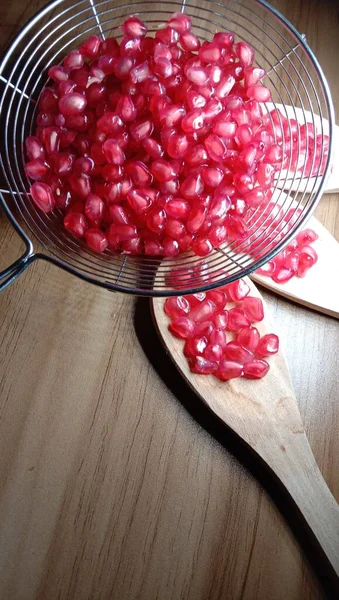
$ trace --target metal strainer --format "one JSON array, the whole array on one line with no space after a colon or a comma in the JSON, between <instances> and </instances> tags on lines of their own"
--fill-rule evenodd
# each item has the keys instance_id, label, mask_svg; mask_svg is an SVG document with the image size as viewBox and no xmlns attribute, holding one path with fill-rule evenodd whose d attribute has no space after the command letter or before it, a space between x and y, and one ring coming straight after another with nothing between
<instances>
[{"instance_id":1,"label":"metal strainer","mask_svg":"<svg viewBox=\"0 0 339 600\"><path fill-rule=\"evenodd\" d=\"M7 286L37 258L48 260L87 281L112 290L138 294L158 296L176 294L172 287L170 274L180 276L182 294L215 287L244 276L265 263L284 247L311 215L321 196L330 167L334 114L329 89L323 73L305 38L281 15L263 0L226 0L222 2L203 0L199 3L170 1L128 2L121 0L54 0L31 19L18 35L3 58L0 68L0 129L2 133L1 156L2 185L1 202L5 212L26 245L26 251L22 257L0 274L0 290ZM202 40L210 40L216 31L231 30L236 34L237 41L247 40L256 50L256 63L268 72L264 82L272 91L273 103L301 110L303 116L299 122L315 121L315 115L319 115L318 132L323 137L327 132L330 137L330 148L325 172L309 180L306 193L301 191L303 173L280 173L279 188L284 177L285 194L275 190L274 200L279 207L269 227L269 236L257 210L248 220L248 236L244 239L227 243L203 259L191 254L183 254L174 259L161 260L147 256L137 257L115 254L108 251L101 255L91 251L84 243L71 236L62 226L62 215L57 212L45 214L37 210L28 193L29 181L25 175L23 141L34 129L37 101L48 80L47 71L52 64L59 63L72 48L77 47L91 34L95 33L103 38L113 35L121 39L120 26L128 15L136 14L146 23L150 32L154 32L177 10L192 16L194 33ZM282 231L283 218L289 219L291 226ZM322 119L328 119L330 129L325 132ZM247 252L251 243L251 253Z\"/></svg>"}]
</instances>

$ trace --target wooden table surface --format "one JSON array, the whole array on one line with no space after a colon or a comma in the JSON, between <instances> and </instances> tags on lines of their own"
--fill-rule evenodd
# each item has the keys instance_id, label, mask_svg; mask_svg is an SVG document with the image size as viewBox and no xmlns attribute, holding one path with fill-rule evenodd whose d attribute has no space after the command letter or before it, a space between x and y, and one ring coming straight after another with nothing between
<instances>
[{"instance_id":1,"label":"wooden table surface","mask_svg":"<svg viewBox=\"0 0 339 600\"><path fill-rule=\"evenodd\" d=\"M223 429L202 411L197 399L189 392L165 357L151 329L147 301L105 291L85 283L48 264L39 261L0 297L0 600L238 600L313 600L325 597L316 574L305 556L305 549L296 523L292 524L277 508L278 495L255 478L256 469ZM339 500L339 386L338 321L299 307L265 292L286 352L301 412L315 457L334 496ZM337 1L297 0L275 0L275 4L308 39L328 77L335 104L339 107L338 57L339 51L339 9ZM37 0L19 0L2 4L0 11L0 41L4 48L27 19L44 3ZM1 212L0 217L0 269L20 255L21 244ZM315 214L339 240L339 196L324 196ZM338 265L333 265L333 276L338 276Z\"/></svg>"}]
</instances>

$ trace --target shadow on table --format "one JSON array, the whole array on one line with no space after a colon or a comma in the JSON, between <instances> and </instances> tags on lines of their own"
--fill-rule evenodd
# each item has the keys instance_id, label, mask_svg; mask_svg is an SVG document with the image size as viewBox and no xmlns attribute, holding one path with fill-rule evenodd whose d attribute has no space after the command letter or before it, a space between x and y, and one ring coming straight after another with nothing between
<instances>
[{"instance_id":1,"label":"shadow on table","mask_svg":"<svg viewBox=\"0 0 339 600\"><path fill-rule=\"evenodd\" d=\"M249 471L267 491L286 520L301 546L304 553L321 583L328 598L338 600L339 596L339 581L313 534L309 529L300 512L282 484L267 466L245 443L233 430L229 428L214 415L185 382L166 352L156 332L153 322L149 298L138 298L136 305L134 320L136 334L146 356L166 385L195 420L203 428L211 435Z\"/></svg>"}]
</instances>

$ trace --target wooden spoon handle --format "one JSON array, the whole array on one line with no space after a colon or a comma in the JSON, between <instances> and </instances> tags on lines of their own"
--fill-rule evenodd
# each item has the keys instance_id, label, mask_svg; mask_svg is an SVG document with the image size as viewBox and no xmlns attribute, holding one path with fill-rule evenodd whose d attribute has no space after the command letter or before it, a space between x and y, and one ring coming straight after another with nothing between
<instances>
[{"instance_id":1,"label":"wooden spoon handle","mask_svg":"<svg viewBox=\"0 0 339 600\"><path fill-rule=\"evenodd\" d=\"M339 507L337 503L326 484L314 458L306 436L303 430L297 427L293 430L287 431L277 441L275 452L271 451L264 459L281 481L298 507L309 527L326 555L338 577L339 577Z\"/></svg>"}]
</instances>

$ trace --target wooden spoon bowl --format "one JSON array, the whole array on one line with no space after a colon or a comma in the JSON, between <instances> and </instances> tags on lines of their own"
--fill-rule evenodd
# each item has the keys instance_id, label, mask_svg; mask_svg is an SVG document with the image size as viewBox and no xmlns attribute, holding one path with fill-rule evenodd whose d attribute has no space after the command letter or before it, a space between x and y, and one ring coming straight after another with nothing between
<instances>
[{"instance_id":1,"label":"wooden spoon bowl","mask_svg":"<svg viewBox=\"0 0 339 600\"><path fill-rule=\"evenodd\" d=\"M328 559L335 573L339 578L339 507L327 486L317 465L306 436L293 389L287 364L281 351L275 356L269 359L271 369L264 379L254 381L241 378L224 383L211 375L205 376L193 374L189 369L183 350L184 342L173 337L168 330L169 319L164 312L163 299L152 299L153 316L158 332L167 351L185 380L213 413L242 438L254 453L264 461L278 478L291 496ZM261 334L274 331L269 322L267 306L265 306L265 320L257 325ZM250 280L246 280L251 289L251 295L262 296Z\"/></svg>"}]
</instances>

